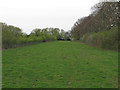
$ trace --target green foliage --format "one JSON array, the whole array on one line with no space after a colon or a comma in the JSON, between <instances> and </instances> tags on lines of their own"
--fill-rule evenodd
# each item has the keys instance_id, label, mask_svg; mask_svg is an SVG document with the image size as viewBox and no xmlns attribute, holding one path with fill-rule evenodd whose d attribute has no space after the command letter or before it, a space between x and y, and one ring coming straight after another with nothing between
<instances>
[{"instance_id":1,"label":"green foliage","mask_svg":"<svg viewBox=\"0 0 120 90\"><path fill-rule=\"evenodd\" d=\"M2 40L3 48L9 48L14 47L17 43L19 39L17 38L20 37L21 33L22 35L21 29L17 28L19 27L9 26L11 25L7 26L6 24L2 24Z\"/></svg>"},{"instance_id":2,"label":"green foliage","mask_svg":"<svg viewBox=\"0 0 120 90\"><path fill-rule=\"evenodd\" d=\"M98 3L92 7L92 13L90 15L77 20L77 23L76 21L74 25L71 29L71 33L74 39L78 40L85 34L91 32L100 32L102 30L109 30L118 23L119 19L118 10L119 6L118 8L118 2L102 2Z\"/></svg>"},{"instance_id":3,"label":"green foliage","mask_svg":"<svg viewBox=\"0 0 120 90\"><path fill-rule=\"evenodd\" d=\"M119 20L118 13L118 2L101 2L99 3L98 3L92 7L92 13L88 16L84 17L80 19L78 19L78 20L71 29L71 34L73 39L76 40L80 40L90 45L96 46L101 48L110 49L118 50L118 38L117 40L118 34L117 35L118 30L116 25L117 25Z\"/></svg>"},{"instance_id":4,"label":"green foliage","mask_svg":"<svg viewBox=\"0 0 120 90\"><path fill-rule=\"evenodd\" d=\"M65 38L66 35L64 31L65 30L61 30L58 28L50 28L38 29L38 28L33 30L28 36L25 32L24 34L20 28L9 25L2 23L2 42L3 46L2 44L3 48L7 49L5 48L12 48L14 47L27 45L37 43L50 41L54 41L59 39L63 39L64 38L65 40L66 36ZM67 36L68 38L68 35Z\"/></svg>"},{"instance_id":5,"label":"green foliage","mask_svg":"<svg viewBox=\"0 0 120 90\"><path fill-rule=\"evenodd\" d=\"M2 84L3 88L54 88L104 88L117 88L118 86L118 53L114 51L106 50L102 50L98 48L91 47L81 43L77 42L64 41L60 41L58 42L50 42L32 45L7 50L3 50L2 71Z\"/></svg>"},{"instance_id":6,"label":"green foliage","mask_svg":"<svg viewBox=\"0 0 120 90\"><path fill-rule=\"evenodd\" d=\"M117 26L115 27L108 31L109 30L104 30L100 32L96 33L94 32L85 34L82 38L81 41L88 44L102 48L107 49L119 50L118 49L118 27Z\"/></svg>"}]
</instances>

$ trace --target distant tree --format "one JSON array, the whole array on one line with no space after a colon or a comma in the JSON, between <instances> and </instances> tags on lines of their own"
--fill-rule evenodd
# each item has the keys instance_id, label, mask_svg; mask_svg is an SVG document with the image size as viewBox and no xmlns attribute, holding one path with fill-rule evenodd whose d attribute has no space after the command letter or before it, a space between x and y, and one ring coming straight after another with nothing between
<instances>
[{"instance_id":1,"label":"distant tree","mask_svg":"<svg viewBox=\"0 0 120 90\"><path fill-rule=\"evenodd\" d=\"M82 19L78 19L78 20L71 29L72 38L77 39L75 40L80 40L81 37L85 34L89 32L98 32L104 30L111 30L113 26L114 28L115 24L116 26L118 22L118 3L116 2L101 2L93 6L91 10L92 10L92 12L89 16L81 18Z\"/></svg>"}]
</instances>

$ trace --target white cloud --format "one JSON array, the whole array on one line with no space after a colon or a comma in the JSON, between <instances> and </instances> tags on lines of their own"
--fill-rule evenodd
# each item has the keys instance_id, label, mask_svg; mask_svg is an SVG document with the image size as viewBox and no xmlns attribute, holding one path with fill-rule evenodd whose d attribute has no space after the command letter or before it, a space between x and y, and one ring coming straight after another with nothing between
<instances>
[{"instance_id":1,"label":"white cloud","mask_svg":"<svg viewBox=\"0 0 120 90\"><path fill-rule=\"evenodd\" d=\"M77 19L90 14L90 8L97 3L98 3L98 0L1 0L0 3L0 22L5 22L5 23L20 27L25 32L29 33L35 28L55 27L57 27L66 30L70 30L70 29L73 25Z\"/></svg>"}]
</instances>

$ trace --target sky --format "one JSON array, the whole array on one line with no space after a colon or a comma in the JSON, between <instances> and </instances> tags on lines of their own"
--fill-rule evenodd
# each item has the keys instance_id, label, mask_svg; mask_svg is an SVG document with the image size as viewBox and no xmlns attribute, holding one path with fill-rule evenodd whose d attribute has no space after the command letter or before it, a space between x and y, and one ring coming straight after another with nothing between
<instances>
[{"instance_id":1,"label":"sky","mask_svg":"<svg viewBox=\"0 0 120 90\"><path fill-rule=\"evenodd\" d=\"M95 5L95 4L99 2L99 0L0 0L0 22L6 23L6 24L15 26L21 28L23 32L24 32L28 34L34 29L37 28L43 29L41 28L48 28L50 27L63 29L66 31L70 30L71 28L78 19L84 17L84 16L88 16L91 12L91 7Z\"/></svg>"}]
</instances>

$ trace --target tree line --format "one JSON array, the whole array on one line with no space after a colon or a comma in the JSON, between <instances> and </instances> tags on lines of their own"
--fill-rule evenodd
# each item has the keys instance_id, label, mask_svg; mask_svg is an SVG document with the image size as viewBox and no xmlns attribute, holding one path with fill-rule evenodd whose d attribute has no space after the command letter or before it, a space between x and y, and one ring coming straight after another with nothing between
<instances>
[{"instance_id":1,"label":"tree line","mask_svg":"<svg viewBox=\"0 0 120 90\"><path fill-rule=\"evenodd\" d=\"M79 40L88 44L101 47L104 48L116 49L117 51L118 47L118 22L120 13L118 12L119 8L118 4L120 3L118 2L100 2L98 3L91 8L92 13L88 16L84 17L80 19L78 19L78 20L71 29L71 37L75 40Z\"/></svg>"},{"instance_id":2,"label":"tree line","mask_svg":"<svg viewBox=\"0 0 120 90\"><path fill-rule=\"evenodd\" d=\"M23 33L21 29L19 27L11 26L13 25L8 25L4 23L0 23L2 24L2 48L4 49L16 47L21 46L28 45L36 43L45 42L59 40L70 40L70 34L69 32L65 32L62 28L61 30L58 28L47 28L39 29L37 28L33 30L32 31L30 34Z\"/></svg>"},{"instance_id":3,"label":"tree line","mask_svg":"<svg viewBox=\"0 0 120 90\"><path fill-rule=\"evenodd\" d=\"M55 28L45 28L41 29L37 28L33 30L32 31L29 35L25 33L22 32L22 29L19 28L14 26L5 24L6 23L1 23L2 25L2 47L5 48L10 48L14 47L27 45L37 43L50 41L63 40L79 40L87 44L103 48L118 50L118 45L119 41L118 34L118 24L120 16L119 9L119 2L99 2L91 8L92 13L88 16L78 19L73 26L70 31L65 32L63 29Z\"/></svg>"}]
</instances>

